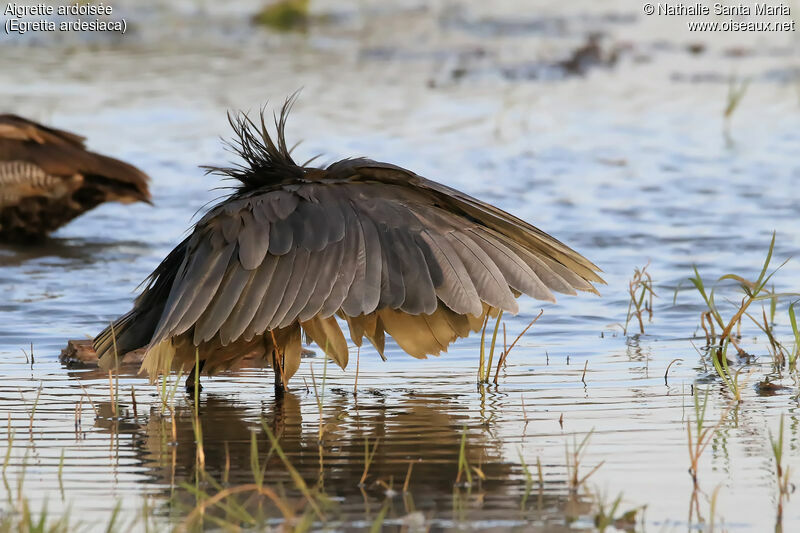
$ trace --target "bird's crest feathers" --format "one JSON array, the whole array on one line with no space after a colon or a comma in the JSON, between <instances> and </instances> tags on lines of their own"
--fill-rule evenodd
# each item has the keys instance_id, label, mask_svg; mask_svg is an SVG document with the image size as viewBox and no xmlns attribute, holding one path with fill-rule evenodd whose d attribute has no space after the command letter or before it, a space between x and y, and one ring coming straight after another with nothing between
<instances>
[{"instance_id":1,"label":"bird's crest feathers","mask_svg":"<svg viewBox=\"0 0 800 533\"><path fill-rule=\"evenodd\" d=\"M226 143L227 147L245 162L228 167L205 166L206 172L226 176L240 182L239 191L244 192L262 187L302 178L306 172L305 168L294 161L285 139L285 128L287 119L295 100L295 94L284 102L279 114L273 116L276 131L274 138L269 133L265 119L266 107L262 108L259 114L259 123L257 124L244 112L233 114L228 112L228 119L234 131L234 138Z\"/></svg>"}]
</instances>

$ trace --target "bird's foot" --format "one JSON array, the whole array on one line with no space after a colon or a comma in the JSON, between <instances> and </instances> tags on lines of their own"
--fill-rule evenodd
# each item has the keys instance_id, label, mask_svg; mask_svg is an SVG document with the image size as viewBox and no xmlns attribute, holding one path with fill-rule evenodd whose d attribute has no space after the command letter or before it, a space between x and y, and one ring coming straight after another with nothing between
<instances>
[{"instance_id":1,"label":"bird's foot","mask_svg":"<svg viewBox=\"0 0 800 533\"><path fill-rule=\"evenodd\" d=\"M186 392L190 394L194 393L196 388L198 393L202 391L202 387L200 383L198 372L197 368L193 366L190 371L184 383ZM199 365L199 372L201 372L205 364L205 360L200 360ZM197 378L197 383L194 382Z\"/></svg>"},{"instance_id":2,"label":"bird's foot","mask_svg":"<svg viewBox=\"0 0 800 533\"><path fill-rule=\"evenodd\" d=\"M203 389L203 388L199 381L195 385L194 376L188 376L185 382L185 389L188 395L193 395L196 389L199 394Z\"/></svg>"}]
</instances>

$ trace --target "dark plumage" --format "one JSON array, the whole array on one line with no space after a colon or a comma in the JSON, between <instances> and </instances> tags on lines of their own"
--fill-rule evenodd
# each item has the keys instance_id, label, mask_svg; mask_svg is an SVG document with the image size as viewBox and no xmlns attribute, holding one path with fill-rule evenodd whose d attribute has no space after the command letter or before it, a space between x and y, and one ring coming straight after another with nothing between
<instances>
[{"instance_id":1,"label":"dark plumage","mask_svg":"<svg viewBox=\"0 0 800 533\"><path fill-rule=\"evenodd\" d=\"M336 317L348 322L351 340L359 347L365 336L383 357L385 334L389 334L410 355L420 358L445 351L451 342L479 329L487 313L517 312L516 297L523 293L540 300L555 300L551 291L573 294L577 290L597 293L592 283L603 283L594 264L546 233L499 209L394 165L363 159L344 159L324 169L298 165L292 160L283 135L290 101L276 120L277 136L273 142L262 120L259 129L244 115L231 120L238 139L232 146L245 162L239 167L210 169L239 181L238 189L203 216L192 232L155 270L131 310L93 340L102 364L113 364L114 341L119 354L144 346L148 349L142 367L151 377L174 368L189 369L194 365L196 350L206 372L213 373L253 350L274 359L277 387L298 370L303 333L344 369L348 361L348 346Z\"/></svg>"},{"instance_id":2,"label":"dark plumage","mask_svg":"<svg viewBox=\"0 0 800 533\"><path fill-rule=\"evenodd\" d=\"M136 168L121 161L85 150L84 138L75 134L45 126L15 115L0 115L0 241L23 243L38 240L85 212L106 201L118 201L124 203L139 201L150 202L147 176Z\"/></svg>"}]
</instances>

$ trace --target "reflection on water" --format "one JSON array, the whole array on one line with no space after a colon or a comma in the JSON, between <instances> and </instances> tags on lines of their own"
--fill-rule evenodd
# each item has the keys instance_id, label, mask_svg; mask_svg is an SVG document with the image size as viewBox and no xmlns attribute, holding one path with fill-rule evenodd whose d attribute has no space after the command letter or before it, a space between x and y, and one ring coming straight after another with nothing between
<instances>
[{"instance_id":1,"label":"reflection on water","mask_svg":"<svg viewBox=\"0 0 800 533\"><path fill-rule=\"evenodd\" d=\"M62 368L57 357L67 340L92 336L130 307L134 289L182 237L197 211L219 194L215 178L204 178L198 164L224 164L229 158L218 139L228 133L227 109L254 110L304 87L286 130L301 160L322 152L322 162L363 155L396 163L491 201L557 236L602 266L608 284L601 297L562 298L554 305L522 299L520 316L505 318L511 340L543 307L545 313L512 353L496 387L475 390L478 339L466 339L441 357L417 362L388 345L386 364L367 349L361 354L357 398L352 395L356 370L328 369L322 418L325 431L320 456L318 403L312 385L324 373L321 358L304 359L290 394L275 403L269 369L245 368L204 381L200 410L207 476L227 486L252 482L251 435L257 438L259 464L294 502L301 499L282 462L270 450L262 418L307 483L330 496L332 529L367 529L388 500L387 521L444 529L493 527L497 530L591 529L600 504L624 495L617 513L644 505L647 530L666 531L703 527L687 513L691 495L686 428L695 418L693 392L709 390L708 422L714 424L727 412L699 463L700 511L708 525L716 486L715 523L732 530L760 532L775 526L776 490L769 433L785 415L788 466L800 471L800 423L796 379L784 374L769 391L756 384L772 370L766 339L758 329L744 322L742 346L756 357L753 374L742 372L744 402L728 410L730 397L696 338L702 302L685 281L695 263L709 282L730 271L757 277L772 230L777 230L774 264L797 253L798 143L795 47L792 34L686 34L678 17L643 17L632 2L583 0L538 2L534 11L513 0L441 2L312 2L312 24L304 34L277 34L249 25L253 2L142 2L119 0L113 10L130 21L132 31L121 39L33 35L14 44L0 36L0 73L0 99L9 110L86 135L97 150L134 163L153 177L154 207L105 205L65 227L41 248L0 247L0 460L14 435L4 473L9 487L21 486L34 509L67 510L99 530L117 501L128 518L140 513L145 499L157 509L160 527L196 502L190 489L198 479L191 399L177 394L174 445L171 417L161 406L163 390L130 372L119 376L120 420L112 420L108 376L95 369ZM615 324L625 322L630 274L649 261L658 297L645 334L624 338ZM569 497L566 451L593 430L579 470L590 475L577 503ZM726 127L723 115L731 72L752 81ZM487 477L456 488L461 437L466 429L466 459ZM772 279L778 292L798 292L800 261L793 259ZM800 530L800 507L793 502L784 506L783 531ZM571 61L581 67L583 58L603 60L578 75L549 75ZM784 298L777 305L776 332L792 344ZM373 444L380 438L362 495L365 437ZM411 462L410 500L400 493ZM522 508L527 477L523 462L532 476L531 494ZM723 286L717 302L741 297ZM543 489L539 500L537 460L542 465ZM208 478L197 486L214 493Z\"/></svg>"},{"instance_id":2,"label":"reflection on water","mask_svg":"<svg viewBox=\"0 0 800 533\"><path fill-rule=\"evenodd\" d=\"M299 502L303 500L282 460L269 443L266 428L275 436L293 469L328 502L327 518L345 524L373 518L386 505L385 524L418 524L427 528L482 521L504 527L535 527L556 532L566 517L588 516L592 504L567 490L565 478L550 479L539 489L527 485L520 464L506 461L490 422L476 424L444 395L407 393L390 397L374 389L355 396L341 389L332 389L323 402L327 414L321 441L318 420L304 423L303 404L311 392L287 393L274 400L262 402L260 409L239 405L223 396L205 395L199 403L203 464L200 468L191 399L176 411L175 423L156 406L134 418L130 403L121 407L124 417L114 417L111 403L99 403L95 426L110 436L116 457L130 457L145 474L143 490L154 498L160 513L168 515L173 507L191 509L197 502L193 487L212 495L226 488L255 483L259 466L267 486L282 486L288 500ZM251 510L270 504L268 499L246 498L240 503ZM463 456L471 468L469 484L465 473L459 476L462 441L466 442ZM367 453L370 459L365 482L361 483Z\"/></svg>"}]
</instances>

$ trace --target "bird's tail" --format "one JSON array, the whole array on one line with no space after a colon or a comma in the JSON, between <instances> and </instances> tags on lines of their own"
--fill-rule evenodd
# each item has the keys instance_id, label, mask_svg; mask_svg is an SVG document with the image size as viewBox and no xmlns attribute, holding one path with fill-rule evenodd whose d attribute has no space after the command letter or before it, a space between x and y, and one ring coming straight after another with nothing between
<instances>
[{"instance_id":1,"label":"bird's tail","mask_svg":"<svg viewBox=\"0 0 800 533\"><path fill-rule=\"evenodd\" d=\"M127 337L127 333L130 327L136 318L136 313L134 309L114 321L93 339L93 346L97 354L100 368L113 368L117 358L127 353L126 346L121 342L123 338Z\"/></svg>"},{"instance_id":2,"label":"bird's tail","mask_svg":"<svg viewBox=\"0 0 800 533\"><path fill-rule=\"evenodd\" d=\"M133 309L113 322L94 338L93 345L98 357L100 367L106 369L113 368L118 358L122 357L127 353L148 344L154 331L160 313L156 313L152 311L142 314L138 309Z\"/></svg>"}]
</instances>

